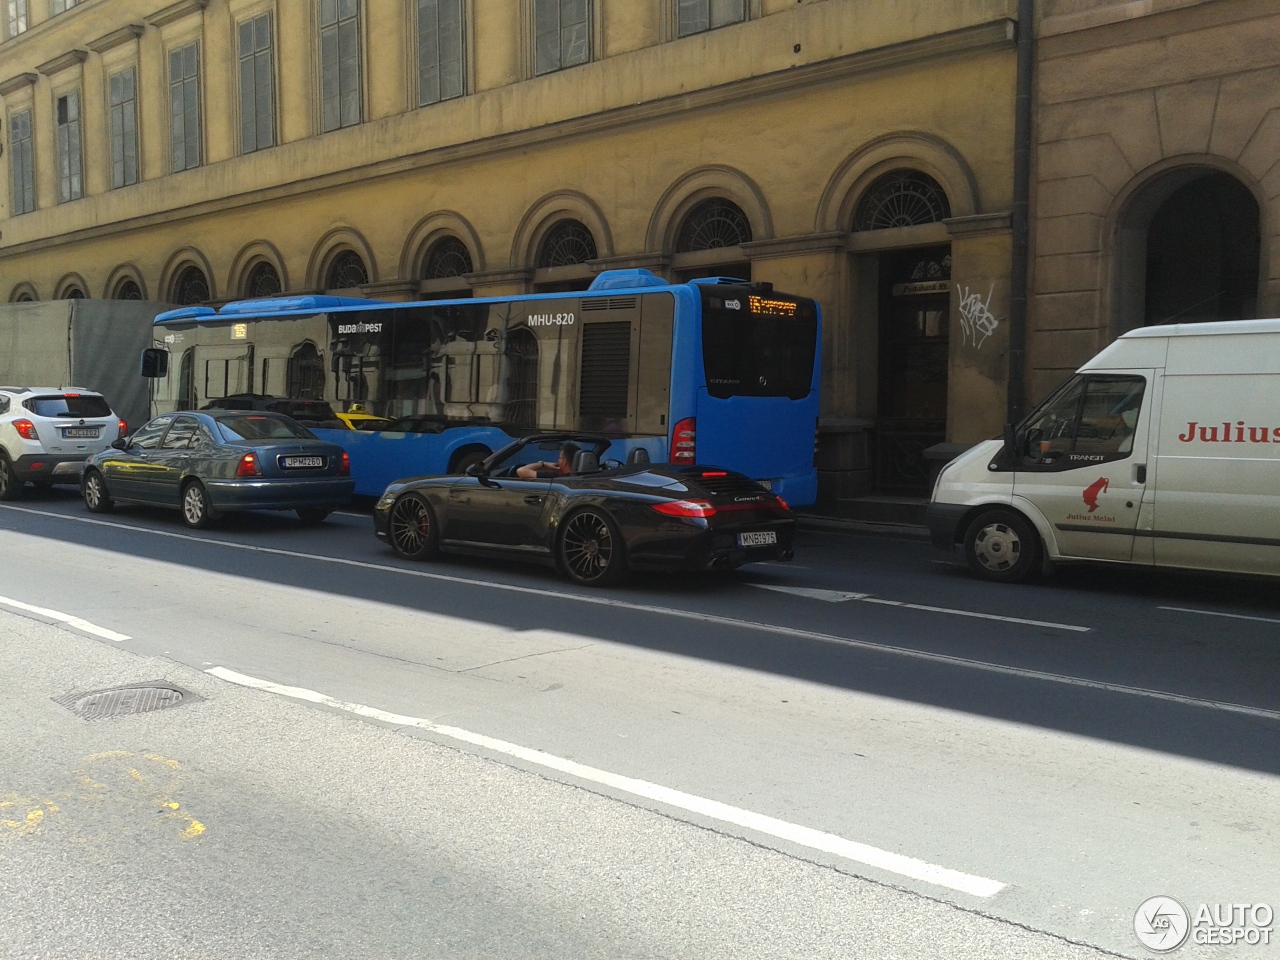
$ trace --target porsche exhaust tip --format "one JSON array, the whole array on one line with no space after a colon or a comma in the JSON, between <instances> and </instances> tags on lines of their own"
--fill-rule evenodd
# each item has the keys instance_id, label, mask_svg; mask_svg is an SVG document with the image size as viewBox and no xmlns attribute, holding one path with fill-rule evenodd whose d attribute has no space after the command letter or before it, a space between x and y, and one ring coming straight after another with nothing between
<instances>
[{"instance_id":1,"label":"porsche exhaust tip","mask_svg":"<svg viewBox=\"0 0 1280 960\"><path fill-rule=\"evenodd\" d=\"M794 551L790 549L785 549L779 552L778 557L779 561L790 561L794 559Z\"/></svg>"}]
</instances>

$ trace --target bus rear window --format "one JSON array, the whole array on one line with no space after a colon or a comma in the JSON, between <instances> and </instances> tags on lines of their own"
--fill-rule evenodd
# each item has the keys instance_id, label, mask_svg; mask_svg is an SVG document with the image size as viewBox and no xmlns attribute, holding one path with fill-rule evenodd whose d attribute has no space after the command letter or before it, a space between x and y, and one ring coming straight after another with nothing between
<instances>
[{"instance_id":1,"label":"bus rear window","mask_svg":"<svg viewBox=\"0 0 1280 960\"><path fill-rule=\"evenodd\" d=\"M712 397L751 396L787 397L794 400L804 398L811 390L817 331L816 308L812 300L803 299L763 297L721 288L711 293L704 292L702 337L704 369L708 392Z\"/></svg>"},{"instance_id":2,"label":"bus rear window","mask_svg":"<svg viewBox=\"0 0 1280 960\"><path fill-rule=\"evenodd\" d=\"M68 418L96 418L112 416L112 412L102 396L88 394L72 394L38 397L26 402L26 406L37 416L53 418L59 417Z\"/></svg>"}]
</instances>

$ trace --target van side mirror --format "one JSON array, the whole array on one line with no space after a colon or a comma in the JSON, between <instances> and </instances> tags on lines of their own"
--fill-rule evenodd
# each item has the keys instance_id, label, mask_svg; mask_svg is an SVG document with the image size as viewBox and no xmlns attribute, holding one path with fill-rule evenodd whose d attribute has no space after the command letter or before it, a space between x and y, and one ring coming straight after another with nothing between
<instances>
[{"instance_id":1,"label":"van side mirror","mask_svg":"<svg viewBox=\"0 0 1280 960\"><path fill-rule=\"evenodd\" d=\"M141 376L148 379L158 379L166 377L168 373L169 352L158 348L145 348L141 356Z\"/></svg>"}]
</instances>

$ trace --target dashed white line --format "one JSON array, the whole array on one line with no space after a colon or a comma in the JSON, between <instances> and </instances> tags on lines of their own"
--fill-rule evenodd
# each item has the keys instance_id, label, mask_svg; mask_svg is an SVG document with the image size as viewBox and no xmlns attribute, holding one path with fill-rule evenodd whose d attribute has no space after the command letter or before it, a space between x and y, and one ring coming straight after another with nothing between
<instances>
[{"instance_id":1,"label":"dashed white line","mask_svg":"<svg viewBox=\"0 0 1280 960\"><path fill-rule=\"evenodd\" d=\"M5 597L0 597L0 604L21 612L34 614L99 637L117 642L131 639L131 637L94 624L79 617Z\"/></svg>"},{"instance_id":2,"label":"dashed white line","mask_svg":"<svg viewBox=\"0 0 1280 960\"><path fill-rule=\"evenodd\" d=\"M1280 619L1236 614L1222 612L1172 606L1161 606L1157 609L1196 614L1267 623L1280 624Z\"/></svg>"},{"instance_id":3,"label":"dashed white line","mask_svg":"<svg viewBox=\"0 0 1280 960\"><path fill-rule=\"evenodd\" d=\"M1280 720L1280 711L1029 669L789 627L717 615L596 596L590 596L491 581L478 580L411 568L212 539L170 531L149 529L90 517L80 517L1 504L1 508L65 520L127 530L132 532L260 553L372 570L448 583L627 610L836 645L897 657L988 673L1101 691L1276 720Z\"/></svg>"},{"instance_id":4,"label":"dashed white line","mask_svg":"<svg viewBox=\"0 0 1280 960\"><path fill-rule=\"evenodd\" d=\"M831 834L639 779L616 774L544 752L455 727L437 724L425 719L391 713L370 706L338 700L313 690L277 684L217 666L204 672L230 682L298 700L323 705L369 719L421 729L435 735L468 744L623 793L828 854L880 870L982 898L992 897L1007 886L1002 882L958 871Z\"/></svg>"}]
</instances>

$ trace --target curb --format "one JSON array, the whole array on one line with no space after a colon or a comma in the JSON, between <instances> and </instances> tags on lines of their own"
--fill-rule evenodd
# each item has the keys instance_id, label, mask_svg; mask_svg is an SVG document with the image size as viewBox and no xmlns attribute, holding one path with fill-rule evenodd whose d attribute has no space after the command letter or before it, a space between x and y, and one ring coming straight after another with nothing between
<instances>
[{"instance_id":1,"label":"curb","mask_svg":"<svg viewBox=\"0 0 1280 960\"><path fill-rule=\"evenodd\" d=\"M814 531L859 536L873 536L930 542L930 533L927 527L908 524L876 522L797 514L799 530Z\"/></svg>"}]
</instances>

